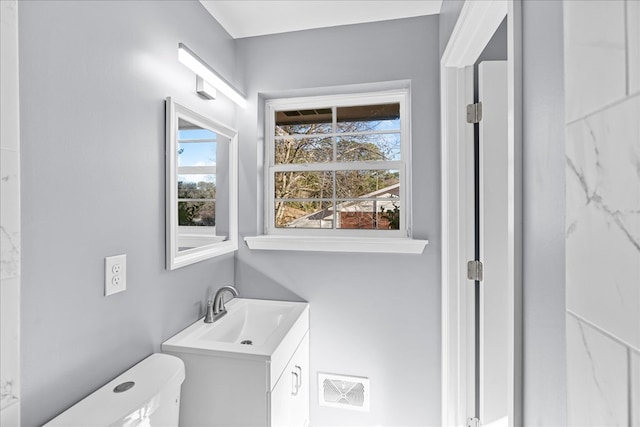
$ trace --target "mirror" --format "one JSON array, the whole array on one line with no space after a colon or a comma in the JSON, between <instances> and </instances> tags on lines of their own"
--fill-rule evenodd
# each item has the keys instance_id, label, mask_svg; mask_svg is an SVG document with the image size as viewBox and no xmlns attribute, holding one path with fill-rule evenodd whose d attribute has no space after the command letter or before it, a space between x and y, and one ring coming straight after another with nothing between
<instances>
[{"instance_id":1,"label":"mirror","mask_svg":"<svg viewBox=\"0 0 640 427\"><path fill-rule=\"evenodd\" d=\"M175 102L168 96L166 105L166 269L171 270L237 250L237 131L193 111Z\"/></svg>"}]
</instances>

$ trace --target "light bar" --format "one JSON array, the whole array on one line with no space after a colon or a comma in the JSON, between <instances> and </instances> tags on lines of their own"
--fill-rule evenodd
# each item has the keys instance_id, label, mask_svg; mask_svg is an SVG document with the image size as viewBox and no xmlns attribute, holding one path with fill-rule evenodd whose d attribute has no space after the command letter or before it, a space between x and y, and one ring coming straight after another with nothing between
<instances>
[{"instance_id":1,"label":"light bar","mask_svg":"<svg viewBox=\"0 0 640 427\"><path fill-rule=\"evenodd\" d=\"M182 43L179 43L178 54L179 61L193 71L197 75L213 86L213 87L233 101L241 107L245 108L247 104L245 97L215 71L192 51Z\"/></svg>"}]
</instances>

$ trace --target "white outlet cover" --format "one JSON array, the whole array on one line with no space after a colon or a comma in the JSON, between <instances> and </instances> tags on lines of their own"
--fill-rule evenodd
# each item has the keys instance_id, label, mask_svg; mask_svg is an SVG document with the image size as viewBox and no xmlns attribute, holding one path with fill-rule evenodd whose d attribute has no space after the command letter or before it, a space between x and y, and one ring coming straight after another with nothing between
<instances>
[{"instance_id":1,"label":"white outlet cover","mask_svg":"<svg viewBox=\"0 0 640 427\"><path fill-rule=\"evenodd\" d=\"M105 257L105 271L104 292L106 296L125 291L126 289L126 254L118 255L117 256Z\"/></svg>"}]
</instances>

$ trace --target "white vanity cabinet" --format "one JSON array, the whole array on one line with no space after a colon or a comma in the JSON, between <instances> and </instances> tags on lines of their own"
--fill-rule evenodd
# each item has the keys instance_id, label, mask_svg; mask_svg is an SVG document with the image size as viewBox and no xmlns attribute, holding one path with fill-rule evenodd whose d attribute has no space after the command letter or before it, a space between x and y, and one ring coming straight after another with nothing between
<instances>
[{"instance_id":1,"label":"white vanity cabinet","mask_svg":"<svg viewBox=\"0 0 640 427\"><path fill-rule=\"evenodd\" d=\"M212 324L205 324L200 320L162 344L163 352L177 356L185 362L186 378L183 384L180 412L180 427L307 427L309 422L309 304L235 299L227 304L229 313L219 321ZM252 344L246 343L251 338Z\"/></svg>"},{"instance_id":2,"label":"white vanity cabinet","mask_svg":"<svg viewBox=\"0 0 640 427\"><path fill-rule=\"evenodd\" d=\"M307 334L296 351L273 389L270 393L270 400L269 404L270 410L270 427L308 426L309 420L309 339Z\"/></svg>"}]
</instances>

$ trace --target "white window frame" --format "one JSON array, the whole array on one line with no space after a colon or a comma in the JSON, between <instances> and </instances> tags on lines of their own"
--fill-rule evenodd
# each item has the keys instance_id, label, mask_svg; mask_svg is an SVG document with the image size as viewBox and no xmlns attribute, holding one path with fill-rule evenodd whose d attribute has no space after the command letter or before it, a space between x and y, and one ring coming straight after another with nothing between
<instances>
[{"instance_id":1,"label":"white window frame","mask_svg":"<svg viewBox=\"0 0 640 427\"><path fill-rule=\"evenodd\" d=\"M411 157L410 106L408 89L343 95L336 95L273 99L267 101L265 107L265 196L264 229L266 235L278 236L347 237L406 238L411 235L410 172ZM399 202L400 206L400 223L399 230L333 229L321 228L317 229L305 228L275 228L275 192L274 173L280 171L291 171L292 169L301 171L310 170L316 171L359 170L399 170L400 176ZM334 133L322 134L322 136L341 136L335 130L336 121L335 108L368 105L392 104L398 102L400 109L400 129L392 131L376 131L371 133L400 133L400 160L388 161L339 162L316 163L311 169L308 164L292 165L275 165L275 115L277 111L330 108L334 110L333 119Z\"/></svg>"}]
</instances>

